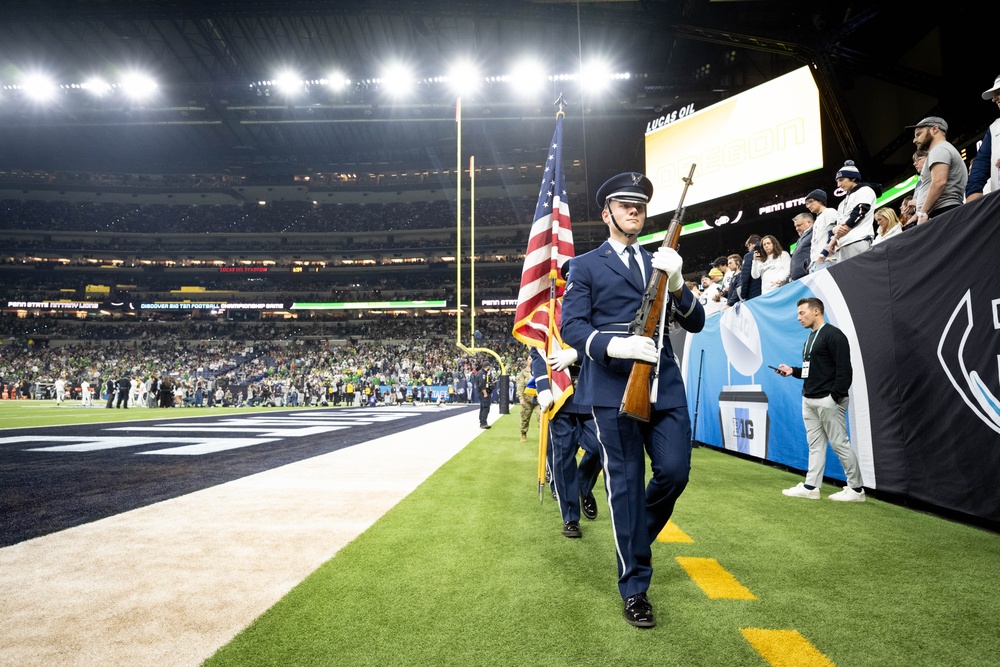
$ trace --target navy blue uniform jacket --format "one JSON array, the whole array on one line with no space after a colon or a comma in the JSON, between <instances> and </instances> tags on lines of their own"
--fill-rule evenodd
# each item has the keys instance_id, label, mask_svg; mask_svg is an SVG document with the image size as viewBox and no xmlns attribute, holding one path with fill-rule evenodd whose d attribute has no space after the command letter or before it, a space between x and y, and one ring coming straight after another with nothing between
<instances>
[{"instance_id":1,"label":"navy blue uniform jacket","mask_svg":"<svg viewBox=\"0 0 1000 667\"><path fill-rule=\"evenodd\" d=\"M634 361L607 357L608 342L615 337L628 336L627 329L641 303L642 292L633 281L629 271L608 242L597 248L572 260L563 302L561 334L565 343L583 351L581 372L575 395L576 404L619 408ZM661 355L659 386L655 410L686 406L686 399L682 378L666 331ZM696 333L703 329L705 318L703 307L685 285L679 301L670 294L670 301L674 307L674 321L689 332ZM647 279L652 273L651 254L639 248Z\"/></svg>"},{"instance_id":2,"label":"navy blue uniform jacket","mask_svg":"<svg viewBox=\"0 0 1000 667\"><path fill-rule=\"evenodd\" d=\"M531 371L536 383L536 387L539 392L547 389L551 390L550 381L548 375L548 366L543 356L536 348L532 347L529 353L531 364ZM568 369L574 381L574 393L569 396L560 409L560 413L585 414L591 414L590 405L579 405L574 399L579 369L582 357L577 349L578 361Z\"/></svg>"}]
</instances>

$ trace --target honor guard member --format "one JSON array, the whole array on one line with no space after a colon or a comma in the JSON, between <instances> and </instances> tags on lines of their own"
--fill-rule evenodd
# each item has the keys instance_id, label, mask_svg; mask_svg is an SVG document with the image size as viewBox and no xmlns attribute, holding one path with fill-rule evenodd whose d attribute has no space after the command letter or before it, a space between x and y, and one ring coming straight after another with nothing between
<instances>
[{"instance_id":1,"label":"honor guard member","mask_svg":"<svg viewBox=\"0 0 1000 667\"><path fill-rule=\"evenodd\" d=\"M597 519L597 504L592 492L600 470L600 462L596 430L590 406L577 404L571 394L560 408L548 421L550 464L556 496L563 522L562 535L568 538L582 538L580 526L581 514L590 520ZM538 392L539 409L546 412L554 401L547 366L558 372L569 369L575 383L580 367L575 365L580 355L574 348L567 348L545 358L534 348L530 349L531 369ZM585 453L577 465L577 451L582 448Z\"/></svg>"},{"instance_id":2,"label":"honor guard member","mask_svg":"<svg viewBox=\"0 0 1000 667\"><path fill-rule=\"evenodd\" d=\"M690 476L691 436L684 385L668 338L658 341L627 331L641 304L647 282L654 267L665 274L669 296L663 300L670 321L693 333L701 331L705 320L703 307L684 284L682 257L672 248L660 248L652 256L635 243L645 221L647 204L653 193L652 183L641 173L620 173L599 188L596 199L609 230L609 239L596 249L573 259L563 300L562 341L585 353L574 400L593 407L616 546L620 593L624 601L624 619L635 627L653 627L656 621L647 594L652 574L651 544L665 526ZM658 365L656 399L646 423L618 414L632 366L638 360ZM645 488L645 453L650 457L652 476Z\"/></svg>"}]
</instances>

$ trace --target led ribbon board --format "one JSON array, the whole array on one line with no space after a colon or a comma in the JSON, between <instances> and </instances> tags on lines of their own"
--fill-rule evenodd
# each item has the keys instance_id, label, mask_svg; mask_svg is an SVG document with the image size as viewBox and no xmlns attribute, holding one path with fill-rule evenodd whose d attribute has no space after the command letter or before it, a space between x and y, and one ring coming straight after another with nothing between
<instances>
[{"instance_id":1,"label":"led ribbon board","mask_svg":"<svg viewBox=\"0 0 1000 667\"><path fill-rule=\"evenodd\" d=\"M818 169L823 166L823 158L818 90L808 66L797 70L649 132L645 137L646 174L654 184L654 196L647 211L650 216L670 212L679 200L684 183L680 180L688 174L692 163L697 164L693 187L689 189L684 206L690 206Z\"/></svg>"}]
</instances>

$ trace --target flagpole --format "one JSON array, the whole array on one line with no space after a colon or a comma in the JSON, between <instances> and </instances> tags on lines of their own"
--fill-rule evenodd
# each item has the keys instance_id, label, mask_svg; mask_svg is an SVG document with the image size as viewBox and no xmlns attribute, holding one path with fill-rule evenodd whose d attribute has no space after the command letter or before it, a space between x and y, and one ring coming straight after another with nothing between
<instances>
[{"instance_id":1,"label":"flagpole","mask_svg":"<svg viewBox=\"0 0 1000 667\"><path fill-rule=\"evenodd\" d=\"M564 284L560 276L560 267L574 255L565 182L562 168L563 128L565 102L561 93L554 104L558 107L555 130L549 148L526 250L512 333L516 339L548 357L551 349L564 350L559 331L561 302L559 298ZM553 397L549 410L540 412L540 424L537 480L540 499L546 482L546 464L549 434L548 427L553 416L573 393L572 377L568 370L556 371L546 362L546 376Z\"/></svg>"},{"instance_id":2,"label":"flagpole","mask_svg":"<svg viewBox=\"0 0 1000 667\"><path fill-rule=\"evenodd\" d=\"M552 343L554 339L556 290L557 284L557 269L551 268L552 260L558 256L558 227L555 207L553 205L551 229L553 239L550 248L550 267L549 276L550 280L548 308L548 329L546 342L545 357L552 353ZM548 409L542 411L540 407L540 424L538 474L539 497L540 503L543 495L548 434ZM557 124L565 115L564 109L565 101L561 93L555 103L558 108L556 115ZM546 360L546 371L550 386L553 384L551 367Z\"/></svg>"},{"instance_id":3,"label":"flagpole","mask_svg":"<svg viewBox=\"0 0 1000 667\"><path fill-rule=\"evenodd\" d=\"M540 417L539 424L540 428L539 443L538 476L538 486L539 502L543 502L544 494L546 459L548 424L548 411L540 409Z\"/></svg>"}]
</instances>

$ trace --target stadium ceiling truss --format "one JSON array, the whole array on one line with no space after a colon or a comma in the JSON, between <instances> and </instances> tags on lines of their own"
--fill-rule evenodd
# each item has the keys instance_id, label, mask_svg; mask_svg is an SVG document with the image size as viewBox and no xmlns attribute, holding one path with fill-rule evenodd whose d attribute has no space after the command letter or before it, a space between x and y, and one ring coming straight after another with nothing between
<instances>
[{"instance_id":1,"label":"stadium ceiling truss","mask_svg":"<svg viewBox=\"0 0 1000 667\"><path fill-rule=\"evenodd\" d=\"M473 52L487 77L522 51L542 55L554 72L577 71L582 51L602 54L631 77L614 82L609 92L587 99L557 81L531 99L519 99L500 81L463 96L463 134L479 163L520 164L544 157L554 115L553 99L565 94L570 136L585 126L596 151L613 145L630 161L641 153L644 124L675 105L696 103L700 108L808 63L814 68L827 113L844 152L862 159L896 150L908 139L902 134L883 146L867 147L862 116L836 93L862 75L931 97L941 94L942 79L910 69L875 48L896 49L897 43L884 44L880 31L912 29L917 39L933 29L870 3L684 1L584 2L513 0L504 3L397 0L307 0L180 3L6 0L0 31L0 85L10 83L28 67L42 67L64 82L125 67L145 68L161 83L159 100L144 105L128 104L115 96L93 99L78 90L64 90L49 104L31 106L12 90L0 90L0 168L40 167L95 171L114 163L122 171L204 171L228 169L265 171L362 169L371 165L431 168L452 166L455 159L455 92L426 81L407 102L390 100L375 78L392 57L412 61L420 78L441 75L456 56ZM268 82L281 65L296 68L307 82L323 79L339 67L352 82L343 91L305 82L301 98L285 99Z\"/></svg>"}]
</instances>

